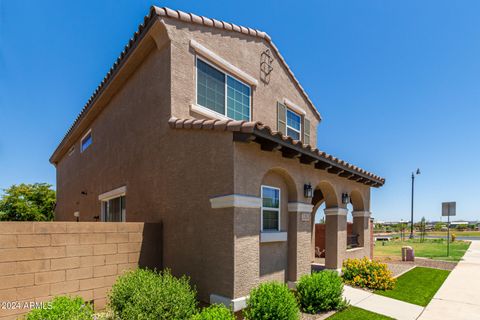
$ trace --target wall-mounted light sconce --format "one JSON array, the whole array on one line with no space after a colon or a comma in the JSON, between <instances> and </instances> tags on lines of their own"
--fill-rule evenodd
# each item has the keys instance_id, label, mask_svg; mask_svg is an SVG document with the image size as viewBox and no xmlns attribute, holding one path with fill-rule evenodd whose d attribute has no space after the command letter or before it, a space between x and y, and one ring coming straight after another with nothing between
<instances>
[{"instance_id":1,"label":"wall-mounted light sconce","mask_svg":"<svg viewBox=\"0 0 480 320\"><path fill-rule=\"evenodd\" d=\"M348 193L342 193L342 202L343 204L347 204L350 203L350 195L349 197Z\"/></svg>"},{"instance_id":2,"label":"wall-mounted light sconce","mask_svg":"<svg viewBox=\"0 0 480 320\"><path fill-rule=\"evenodd\" d=\"M80 213L79 211L75 211L74 214L73 214L76 219L77 223L78 221L79 223Z\"/></svg>"},{"instance_id":3,"label":"wall-mounted light sconce","mask_svg":"<svg viewBox=\"0 0 480 320\"><path fill-rule=\"evenodd\" d=\"M313 191L312 187L310 183L306 183L308 184L304 184L304 197L307 198L312 198L313 196Z\"/></svg>"}]
</instances>

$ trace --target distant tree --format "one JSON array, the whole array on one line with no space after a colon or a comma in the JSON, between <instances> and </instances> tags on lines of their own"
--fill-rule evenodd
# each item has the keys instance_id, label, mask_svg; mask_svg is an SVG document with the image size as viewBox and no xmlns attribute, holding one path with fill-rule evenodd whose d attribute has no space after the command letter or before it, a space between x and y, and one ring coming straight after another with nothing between
<instances>
[{"instance_id":1,"label":"distant tree","mask_svg":"<svg viewBox=\"0 0 480 320\"><path fill-rule=\"evenodd\" d=\"M441 231L443 226L445 225L440 222L437 222L434 226L434 230L437 231Z\"/></svg>"},{"instance_id":2,"label":"distant tree","mask_svg":"<svg viewBox=\"0 0 480 320\"><path fill-rule=\"evenodd\" d=\"M423 242L425 241L426 231L426 221L425 217L422 217L420 224L420 241Z\"/></svg>"},{"instance_id":3,"label":"distant tree","mask_svg":"<svg viewBox=\"0 0 480 320\"><path fill-rule=\"evenodd\" d=\"M44 183L36 183L34 184L26 184L12 185L9 189L4 189L4 193L0 199L0 221L48 221L53 219L56 195L51 185Z\"/></svg>"}]
</instances>

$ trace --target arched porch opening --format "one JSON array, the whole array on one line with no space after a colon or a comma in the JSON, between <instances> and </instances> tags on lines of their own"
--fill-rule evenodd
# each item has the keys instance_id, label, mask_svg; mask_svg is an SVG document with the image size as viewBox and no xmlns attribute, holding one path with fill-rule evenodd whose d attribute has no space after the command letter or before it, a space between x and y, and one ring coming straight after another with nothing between
<instances>
[{"instance_id":1,"label":"arched porch opening","mask_svg":"<svg viewBox=\"0 0 480 320\"><path fill-rule=\"evenodd\" d=\"M346 227L342 221L345 216L339 218L333 213L338 212L340 204L338 198L337 192L331 183L326 181L322 181L316 186L312 200L313 208L311 222L311 258L314 263L317 256L317 262L321 264L324 258L324 266L327 267L337 266L338 244L337 245L338 231L342 232ZM317 239L317 232L323 232L324 236L324 243L320 237L323 236L319 234ZM324 224L320 224L317 227L315 222L323 220ZM313 268L318 268L317 264Z\"/></svg>"},{"instance_id":2,"label":"arched porch opening","mask_svg":"<svg viewBox=\"0 0 480 320\"><path fill-rule=\"evenodd\" d=\"M363 196L361 192L357 190L353 190L350 194L350 201L352 209L352 213L351 214L353 223L351 237L349 240L348 246L353 248L358 247L363 247L367 246L369 235L369 223L370 215L367 210Z\"/></svg>"}]
</instances>

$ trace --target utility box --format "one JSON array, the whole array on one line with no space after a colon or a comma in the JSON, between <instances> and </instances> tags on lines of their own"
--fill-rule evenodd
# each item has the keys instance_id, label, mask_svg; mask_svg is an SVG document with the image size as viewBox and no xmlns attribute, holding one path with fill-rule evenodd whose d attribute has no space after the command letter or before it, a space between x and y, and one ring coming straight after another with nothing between
<instances>
[{"instance_id":1,"label":"utility box","mask_svg":"<svg viewBox=\"0 0 480 320\"><path fill-rule=\"evenodd\" d=\"M403 246L402 249L402 261L414 261L414 249L410 246Z\"/></svg>"}]
</instances>

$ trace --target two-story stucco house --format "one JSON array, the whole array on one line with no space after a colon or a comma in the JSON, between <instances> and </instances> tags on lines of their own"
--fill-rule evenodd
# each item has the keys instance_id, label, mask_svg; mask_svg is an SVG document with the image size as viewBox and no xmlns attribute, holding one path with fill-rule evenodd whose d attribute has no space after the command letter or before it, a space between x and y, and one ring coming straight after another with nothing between
<instances>
[{"instance_id":1,"label":"two-story stucco house","mask_svg":"<svg viewBox=\"0 0 480 320\"><path fill-rule=\"evenodd\" d=\"M174 274L188 274L203 301L229 303L237 310L242 308L249 290L263 281L294 282L302 275L310 272L313 255L312 242L315 212L322 203L326 203L326 266L337 270L346 257L370 256L370 188L383 186L384 179L317 149L316 129L321 116L268 35L260 31L217 20L165 8L153 7L148 15L50 158L57 171L57 220L104 221L135 221L162 222L162 266L172 269ZM358 236L358 249L346 250L347 205L352 202L354 231Z\"/></svg>"}]
</instances>

